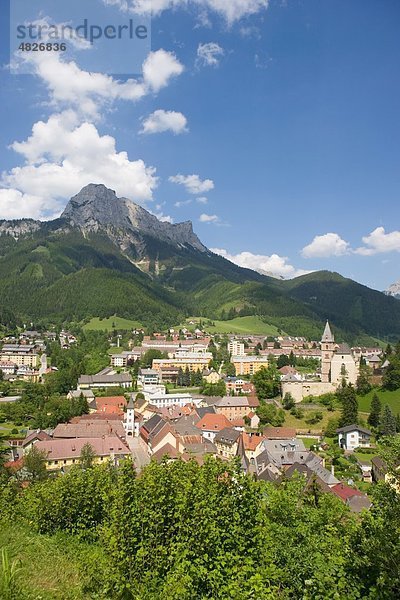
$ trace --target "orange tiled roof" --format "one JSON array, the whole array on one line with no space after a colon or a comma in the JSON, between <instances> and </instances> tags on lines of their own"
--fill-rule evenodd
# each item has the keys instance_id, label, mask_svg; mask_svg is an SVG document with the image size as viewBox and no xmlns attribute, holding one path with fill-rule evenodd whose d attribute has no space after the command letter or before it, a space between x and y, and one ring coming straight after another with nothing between
<instances>
[{"instance_id":1,"label":"orange tiled roof","mask_svg":"<svg viewBox=\"0 0 400 600\"><path fill-rule=\"evenodd\" d=\"M227 427L231 427L230 421L222 414L210 413L206 413L202 418L196 425L197 428L204 431L214 431L218 432Z\"/></svg>"}]
</instances>

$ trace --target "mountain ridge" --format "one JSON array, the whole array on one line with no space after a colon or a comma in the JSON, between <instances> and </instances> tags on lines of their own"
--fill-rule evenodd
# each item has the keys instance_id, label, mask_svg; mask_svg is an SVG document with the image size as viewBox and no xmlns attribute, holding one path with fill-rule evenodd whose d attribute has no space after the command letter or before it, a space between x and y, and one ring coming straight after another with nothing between
<instances>
[{"instance_id":1,"label":"mountain ridge","mask_svg":"<svg viewBox=\"0 0 400 600\"><path fill-rule=\"evenodd\" d=\"M334 273L316 272L290 280L278 280L238 266L208 250L193 231L191 222L176 224L162 222L143 208L100 185L90 184L70 200L59 219L42 222L32 220L0 221L0 302L16 320L35 318L57 321L79 321L92 317L108 317L114 314L140 321L153 329L175 325L186 317L195 314L213 319L257 315L289 334L317 338L327 317L334 323L342 339L373 342L371 336L400 338L400 302Z\"/></svg>"}]
</instances>

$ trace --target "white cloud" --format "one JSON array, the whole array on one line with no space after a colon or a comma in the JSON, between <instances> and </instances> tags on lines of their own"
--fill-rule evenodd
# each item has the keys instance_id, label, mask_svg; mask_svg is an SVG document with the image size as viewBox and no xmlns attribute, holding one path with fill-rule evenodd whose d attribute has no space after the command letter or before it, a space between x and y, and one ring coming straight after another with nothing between
<instances>
[{"instance_id":1,"label":"white cloud","mask_svg":"<svg viewBox=\"0 0 400 600\"><path fill-rule=\"evenodd\" d=\"M208 204L208 198L203 196L201 197L196 198L196 202L200 204Z\"/></svg>"},{"instance_id":2,"label":"white cloud","mask_svg":"<svg viewBox=\"0 0 400 600\"><path fill-rule=\"evenodd\" d=\"M202 14L206 10L215 12L224 18L229 25L240 19L260 12L268 8L269 0L105 0L106 3L120 6L121 10L130 11L136 14L146 14L150 13L156 15L168 9L185 8L192 5L197 7Z\"/></svg>"},{"instance_id":3,"label":"white cloud","mask_svg":"<svg viewBox=\"0 0 400 600\"><path fill-rule=\"evenodd\" d=\"M175 183L179 185L183 185L188 193L195 195L205 193L214 189L214 183L211 179L201 180L199 175L194 174L186 176L179 174L178 175L169 177L169 182Z\"/></svg>"},{"instance_id":4,"label":"white cloud","mask_svg":"<svg viewBox=\"0 0 400 600\"><path fill-rule=\"evenodd\" d=\"M218 66L221 58L224 54L224 49L216 43L212 42L209 43L199 44L197 51L197 64L204 66Z\"/></svg>"},{"instance_id":5,"label":"white cloud","mask_svg":"<svg viewBox=\"0 0 400 600\"><path fill-rule=\"evenodd\" d=\"M145 85L149 87L152 91L157 92L168 85L169 81L174 77L181 75L185 69L172 52L168 52L162 49L159 50L150 53L143 64L143 76Z\"/></svg>"},{"instance_id":6,"label":"white cloud","mask_svg":"<svg viewBox=\"0 0 400 600\"><path fill-rule=\"evenodd\" d=\"M394 251L400 252L400 231L394 231L386 234L384 227L378 227L368 235L362 238L362 240L366 247L361 247L354 251L355 253L366 256L381 253L393 252Z\"/></svg>"},{"instance_id":7,"label":"white cloud","mask_svg":"<svg viewBox=\"0 0 400 600\"><path fill-rule=\"evenodd\" d=\"M172 217L168 215L164 215L162 211L152 212L154 211L148 211L155 216L162 222L167 222L171 224L174 222Z\"/></svg>"},{"instance_id":8,"label":"white cloud","mask_svg":"<svg viewBox=\"0 0 400 600\"><path fill-rule=\"evenodd\" d=\"M190 198L189 200L183 201L179 201L175 202L174 206L178 208L188 205L192 203L192 201Z\"/></svg>"},{"instance_id":9,"label":"white cloud","mask_svg":"<svg viewBox=\"0 0 400 600\"><path fill-rule=\"evenodd\" d=\"M22 217L34 211L39 215L45 216L45 206L54 209L64 200L75 194L88 183L101 183L117 191L117 195L124 196L140 202L151 200L153 191L157 184L154 168L146 166L143 160L130 161L126 152L117 152L115 139L108 135L101 136L93 123L81 123L75 113L72 110L50 116L47 122L40 121L34 124L31 135L25 142L15 142L11 147L25 159L25 164L2 174L1 185L8 189L9 198L22 193L25 202L21 202L18 216ZM30 201L32 208L27 210Z\"/></svg>"},{"instance_id":10,"label":"white cloud","mask_svg":"<svg viewBox=\"0 0 400 600\"><path fill-rule=\"evenodd\" d=\"M58 202L53 200L49 202L47 198L40 197L21 193L19 190L0 188L0 219L18 219L22 217L35 219L44 218L50 219L58 216L61 207Z\"/></svg>"},{"instance_id":11,"label":"white cloud","mask_svg":"<svg viewBox=\"0 0 400 600\"><path fill-rule=\"evenodd\" d=\"M305 258L325 258L333 256L341 256L350 253L350 244L344 240L336 233L328 233L324 235L315 236L311 243L303 248L302 255Z\"/></svg>"},{"instance_id":12,"label":"white cloud","mask_svg":"<svg viewBox=\"0 0 400 600\"><path fill-rule=\"evenodd\" d=\"M152 92L156 93L170 83L171 79L181 74L184 68L173 53L161 49L149 54L143 64L143 77L140 81L133 79L122 82L102 73L93 73L82 70L74 61L63 62L58 53L25 53L34 73L44 82L48 89L52 105L58 107L71 106L78 112L87 117L98 118L99 108L106 106L117 100L122 100L135 102Z\"/></svg>"},{"instance_id":13,"label":"white cloud","mask_svg":"<svg viewBox=\"0 0 400 600\"><path fill-rule=\"evenodd\" d=\"M176 135L183 133L188 131L187 126L187 119L181 112L160 110L155 111L143 120L143 125L141 133L146 134L152 134L170 131Z\"/></svg>"},{"instance_id":14,"label":"white cloud","mask_svg":"<svg viewBox=\"0 0 400 600\"><path fill-rule=\"evenodd\" d=\"M216 223L220 222L220 218L216 215L209 215L204 213L200 215L199 220L200 222L205 223Z\"/></svg>"},{"instance_id":15,"label":"white cloud","mask_svg":"<svg viewBox=\"0 0 400 600\"><path fill-rule=\"evenodd\" d=\"M308 271L297 269L287 262L289 258L273 254L271 256L254 254L250 252L245 251L235 255L230 254L226 249L212 248L211 251L244 268L252 269L252 270L280 278L293 278L308 273Z\"/></svg>"}]
</instances>

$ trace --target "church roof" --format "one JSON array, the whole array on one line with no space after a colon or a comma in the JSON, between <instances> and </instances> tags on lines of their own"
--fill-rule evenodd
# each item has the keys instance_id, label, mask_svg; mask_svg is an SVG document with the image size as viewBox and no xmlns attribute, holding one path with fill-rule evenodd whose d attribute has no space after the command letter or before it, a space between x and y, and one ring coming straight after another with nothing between
<instances>
[{"instance_id":1,"label":"church roof","mask_svg":"<svg viewBox=\"0 0 400 600\"><path fill-rule=\"evenodd\" d=\"M341 343L343 344L339 344L335 351L336 354L343 355L351 355L351 350L347 343Z\"/></svg>"},{"instance_id":2,"label":"church roof","mask_svg":"<svg viewBox=\"0 0 400 600\"><path fill-rule=\"evenodd\" d=\"M334 342L334 337L331 330L329 323L329 321L327 321L326 324L322 338L322 342Z\"/></svg>"}]
</instances>

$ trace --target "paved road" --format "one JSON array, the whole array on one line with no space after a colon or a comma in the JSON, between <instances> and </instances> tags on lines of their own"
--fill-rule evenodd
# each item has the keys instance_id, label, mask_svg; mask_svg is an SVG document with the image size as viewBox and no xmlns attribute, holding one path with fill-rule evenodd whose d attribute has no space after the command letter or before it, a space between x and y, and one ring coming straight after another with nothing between
<instances>
[{"instance_id":1,"label":"paved road","mask_svg":"<svg viewBox=\"0 0 400 600\"><path fill-rule=\"evenodd\" d=\"M147 451L145 444L141 438L133 437L128 437L127 439L129 447L130 447L135 466L138 472L139 472L150 462L150 458Z\"/></svg>"}]
</instances>

